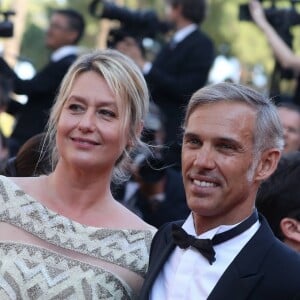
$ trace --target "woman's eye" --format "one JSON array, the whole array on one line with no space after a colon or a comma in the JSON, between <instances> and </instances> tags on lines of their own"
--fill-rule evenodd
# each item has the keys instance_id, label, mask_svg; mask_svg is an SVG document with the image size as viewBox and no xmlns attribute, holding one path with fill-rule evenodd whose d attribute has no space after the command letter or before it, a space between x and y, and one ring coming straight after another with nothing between
<instances>
[{"instance_id":1,"label":"woman's eye","mask_svg":"<svg viewBox=\"0 0 300 300\"><path fill-rule=\"evenodd\" d=\"M79 112L83 110L83 107L81 105L77 104L70 104L69 107L70 110L74 112Z\"/></svg>"},{"instance_id":2,"label":"woman's eye","mask_svg":"<svg viewBox=\"0 0 300 300\"><path fill-rule=\"evenodd\" d=\"M105 109L101 109L100 111L99 109L99 114L109 117L116 117L116 116L115 112L114 112L110 110Z\"/></svg>"}]
</instances>

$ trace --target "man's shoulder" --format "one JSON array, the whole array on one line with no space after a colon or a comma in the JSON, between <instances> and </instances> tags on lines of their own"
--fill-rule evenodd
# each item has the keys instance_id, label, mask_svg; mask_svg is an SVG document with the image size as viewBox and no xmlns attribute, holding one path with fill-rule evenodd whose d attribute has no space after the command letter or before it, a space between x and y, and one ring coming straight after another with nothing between
<instances>
[{"instance_id":1,"label":"man's shoulder","mask_svg":"<svg viewBox=\"0 0 300 300\"><path fill-rule=\"evenodd\" d=\"M263 262L262 269L264 273L263 285L268 285L268 283L272 283L274 286L274 290L280 293L284 288L288 288L290 294L293 295L298 292L300 297L300 281L299 277L300 273L300 254L286 245L277 239L264 257Z\"/></svg>"},{"instance_id":2,"label":"man's shoulder","mask_svg":"<svg viewBox=\"0 0 300 300\"><path fill-rule=\"evenodd\" d=\"M43 69L48 71L53 70L54 70L57 72L62 72L63 76L65 74L68 69L74 62L77 58L78 56L74 54L71 54L64 57L59 60L55 61L50 61L48 65Z\"/></svg>"},{"instance_id":3,"label":"man's shoulder","mask_svg":"<svg viewBox=\"0 0 300 300\"><path fill-rule=\"evenodd\" d=\"M59 60L56 62L58 63L71 64L77 59L78 55L74 54L70 54L68 55L63 57Z\"/></svg>"},{"instance_id":4,"label":"man's shoulder","mask_svg":"<svg viewBox=\"0 0 300 300\"><path fill-rule=\"evenodd\" d=\"M173 224L177 224L178 226L182 226L184 222L184 220L179 220L181 221L174 221L166 223L159 228L154 237L151 244L150 255L150 266L152 266L152 264L156 264L156 260L157 258L162 256L162 253L167 251L167 255L175 248L175 244L172 241L172 226Z\"/></svg>"},{"instance_id":5,"label":"man's shoulder","mask_svg":"<svg viewBox=\"0 0 300 300\"><path fill-rule=\"evenodd\" d=\"M175 220L177 221L168 222L161 226L158 230L158 232L167 232L172 230L173 223L174 224L178 226L182 226L184 224L185 220Z\"/></svg>"},{"instance_id":6,"label":"man's shoulder","mask_svg":"<svg viewBox=\"0 0 300 300\"><path fill-rule=\"evenodd\" d=\"M171 235L173 223L179 226L182 226L185 221L186 220L179 220L177 221L168 222L161 226L156 233L152 242L152 244L154 247L156 243L161 244L162 240L163 240L165 244L170 242L171 240Z\"/></svg>"},{"instance_id":7,"label":"man's shoulder","mask_svg":"<svg viewBox=\"0 0 300 300\"><path fill-rule=\"evenodd\" d=\"M204 42L209 44L213 46L213 41L209 35L200 29L196 29L190 34L190 38L198 42L201 41L202 43Z\"/></svg>"},{"instance_id":8,"label":"man's shoulder","mask_svg":"<svg viewBox=\"0 0 300 300\"><path fill-rule=\"evenodd\" d=\"M237 262L247 268L256 268L264 270L266 281L269 277L276 282L282 280L282 274L286 272L289 273L288 277L300 274L300 254L276 238L264 217L260 216L261 226L254 236L242 250L237 258Z\"/></svg>"},{"instance_id":9,"label":"man's shoulder","mask_svg":"<svg viewBox=\"0 0 300 300\"><path fill-rule=\"evenodd\" d=\"M276 240L272 246L270 253L275 257L276 257L276 261L280 264L281 263L286 266L290 265L290 267L295 268L295 266L297 270L300 275L300 254L290 247L282 242L275 238Z\"/></svg>"},{"instance_id":10,"label":"man's shoulder","mask_svg":"<svg viewBox=\"0 0 300 300\"><path fill-rule=\"evenodd\" d=\"M187 36L183 42L183 44L185 47L185 49L189 49L189 51L192 49L201 55L205 54L210 56L210 61L212 62L215 56L215 48L213 40L205 33L200 29L196 29L188 36Z\"/></svg>"}]
</instances>

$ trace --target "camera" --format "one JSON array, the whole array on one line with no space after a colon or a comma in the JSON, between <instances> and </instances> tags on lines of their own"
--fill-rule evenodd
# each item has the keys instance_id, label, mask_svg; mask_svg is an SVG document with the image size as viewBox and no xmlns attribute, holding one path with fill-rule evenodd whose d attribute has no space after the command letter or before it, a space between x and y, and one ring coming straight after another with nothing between
<instances>
[{"instance_id":1,"label":"camera","mask_svg":"<svg viewBox=\"0 0 300 300\"><path fill-rule=\"evenodd\" d=\"M97 18L105 18L120 21L121 26L117 29L112 29L109 34L108 41L108 46L113 47L119 41L123 39L128 36L135 38L138 42L144 38L154 38L160 33L164 34L171 30L172 26L170 23L159 20L156 14L153 10L131 10L127 8L118 6L110 2L103 0L95 0L90 3L89 10L91 15Z\"/></svg>"},{"instance_id":2,"label":"camera","mask_svg":"<svg viewBox=\"0 0 300 300\"><path fill-rule=\"evenodd\" d=\"M269 22L283 39L291 48L292 44L292 37L289 30L291 26L298 25L300 24L300 14L296 10L295 4L300 2L300 0L290 0L290 8L279 8L275 5L280 0L266 0L266 1L260 0L260 2L271 2L271 6L264 9L266 17ZM239 19L242 21L252 21L251 14L250 15L248 4L241 4L239 8Z\"/></svg>"},{"instance_id":3,"label":"camera","mask_svg":"<svg viewBox=\"0 0 300 300\"><path fill-rule=\"evenodd\" d=\"M291 49L293 42L293 37L290 31L291 26L300 25L300 15L297 11L295 7L296 3L300 3L300 0L289 0L290 7L286 8L280 8L275 5L281 0L260 0L260 2L269 2L272 4L268 7L263 10L268 21L280 36ZM273 73L273 78L279 78L292 79L294 76L294 72L291 70L282 68L276 60L275 69ZM253 21L250 13L248 4L243 4L239 6L239 19L242 21ZM279 77L275 74L279 72Z\"/></svg>"},{"instance_id":4,"label":"camera","mask_svg":"<svg viewBox=\"0 0 300 300\"><path fill-rule=\"evenodd\" d=\"M6 11L4 12L0 12L1 16L2 14L4 18L4 20L0 22L0 37L12 37L13 35L13 31L14 27L12 22L9 19L9 18L11 15L15 15L15 12L13 11Z\"/></svg>"}]
</instances>

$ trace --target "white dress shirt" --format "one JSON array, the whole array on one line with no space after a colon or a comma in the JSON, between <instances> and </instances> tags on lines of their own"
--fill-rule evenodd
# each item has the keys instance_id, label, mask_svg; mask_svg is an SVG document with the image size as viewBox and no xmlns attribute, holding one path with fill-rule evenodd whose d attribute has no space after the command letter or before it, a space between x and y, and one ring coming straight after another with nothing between
<instances>
[{"instance_id":1,"label":"white dress shirt","mask_svg":"<svg viewBox=\"0 0 300 300\"><path fill-rule=\"evenodd\" d=\"M197 29L197 25L195 24L191 24L177 31L172 38L172 39L176 44L182 41L183 40L190 34L195 30ZM146 62L144 65L142 72L145 75L149 73L152 67L152 63L150 62Z\"/></svg>"},{"instance_id":2,"label":"white dress shirt","mask_svg":"<svg viewBox=\"0 0 300 300\"><path fill-rule=\"evenodd\" d=\"M207 299L220 278L231 263L241 250L257 231L260 225L258 221L248 229L239 235L225 242L214 246L216 260L211 266L207 259L200 254L197 250L191 247L184 249L177 247L169 257L155 281L150 294L150 300L164 299L173 300L201 300ZM211 239L217 234L228 230L234 227L238 224L228 226L222 225L197 236L194 227L192 214L189 215L182 227L187 233L202 238L207 238Z\"/></svg>"},{"instance_id":3,"label":"white dress shirt","mask_svg":"<svg viewBox=\"0 0 300 300\"><path fill-rule=\"evenodd\" d=\"M54 51L51 55L51 61L56 62L69 55L74 54L78 54L79 52L79 47L74 45L66 45L68 46L64 46Z\"/></svg>"}]
</instances>

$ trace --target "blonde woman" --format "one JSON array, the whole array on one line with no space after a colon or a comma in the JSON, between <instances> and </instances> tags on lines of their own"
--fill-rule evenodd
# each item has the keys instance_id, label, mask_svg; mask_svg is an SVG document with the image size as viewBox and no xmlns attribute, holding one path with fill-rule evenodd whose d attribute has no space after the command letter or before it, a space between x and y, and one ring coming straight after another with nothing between
<instances>
[{"instance_id":1,"label":"blonde woman","mask_svg":"<svg viewBox=\"0 0 300 300\"><path fill-rule=\"evenodd\" d=\"M1 194L0 215L0 299L54 299L132 299L137 296L147 268L150 243L155 229L144 222L114 199L110 190L111 181L121 181L125 176L131 152L137 145L141 145L140 137L143 121L148 108L148 92L143 76L133 62L125 56L114 50L98 50L82 55L70 68L63 81L55 103L51 111L45 145L49 145L52 156L52 169L49 174L37 177L24 177L14 178L0 177Z\"/></svg>"}]
</instances>

